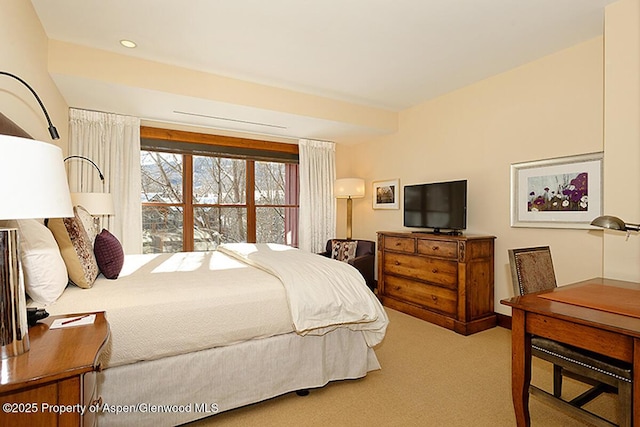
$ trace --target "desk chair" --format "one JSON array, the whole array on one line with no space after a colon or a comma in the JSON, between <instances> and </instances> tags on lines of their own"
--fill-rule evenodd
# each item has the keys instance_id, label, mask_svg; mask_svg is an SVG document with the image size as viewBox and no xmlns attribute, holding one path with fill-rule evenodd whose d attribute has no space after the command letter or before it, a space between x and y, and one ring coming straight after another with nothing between
<instances>
[{"instance_id":1,"label":"desk chair","mask_svg":"<svg viewBox=\"0 0 640 427\"><path fill-rule=\"evenodd\" d=\"M531 384L530 392L550 404L596 426L611 426L616 425L581 407L604 392L614 392L618 394L618 425L628 427L632 426L632 372L629 364L595 353L537 336L531 336L531 355L553 363L553 395ZM513 285L516 294L521 295L554 289L557 285L549 246L508 250ZM562 386L563 376L570 377L591 386L589 390L569 401L562 399Z\"/></svg>"}]
</instances>

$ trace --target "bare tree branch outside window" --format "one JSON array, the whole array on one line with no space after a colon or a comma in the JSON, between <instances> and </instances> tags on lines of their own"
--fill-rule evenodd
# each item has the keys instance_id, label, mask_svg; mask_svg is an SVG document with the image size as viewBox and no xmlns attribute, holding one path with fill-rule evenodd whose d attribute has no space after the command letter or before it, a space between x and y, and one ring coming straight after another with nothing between
<instances>
[{"instance_id":1,"label":"bare tree branch outside window","mask_svg":"<svg viewBox=\"0 0 640 427\"><path fill-rule=\"evenodd\" d=\"M282 163L199 155L177 154L152 151L141 151L142 188L144 252L174 252L183 250L189 243L194 250L214 250L220 243L249 241L287 243L292 240L286 238L286 216L297 218L298 198L287 185L286 165ZM248 206L255 210L255 235L248 236ZM191 179L184 179L184 159L191 155L192 173ZM183 189L192 193L192 203L187 206L182 193L184 184L191 184L191 188ZM193 227L193 242L184 242L184 227ZM247 166L249 162L253 163L255 173L253 182L247 181ZM254 199L252 204L247 201L248 186L253 186ZM193 216L184 216L184 209L190 210ZM192 217L192 223L184 223L184 217Z\"/></svg>"}]
</instances>

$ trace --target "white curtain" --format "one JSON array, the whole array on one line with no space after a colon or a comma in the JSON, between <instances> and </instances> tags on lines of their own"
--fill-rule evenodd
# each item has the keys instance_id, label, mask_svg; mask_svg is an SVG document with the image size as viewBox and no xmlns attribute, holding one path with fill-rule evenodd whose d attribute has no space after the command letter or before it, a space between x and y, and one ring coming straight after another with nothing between
<instances>
[{"instance_id":1,"label":"white curtain","mask_svg":"<svg viewBox=\"0 0 640 427\"><path fill-rule=\"evenodd\" d=\"M88 161L68 161L69 169L69 184L72 192L107 192L112 193L115 215L102 218L102 227L107 229L119 239L126 254L142 253L142 218L140 197L141 191L140 146L140 120L134 117L91 111L81 110L72 108L69 115L70 119L69 155L77 155L86 157L92 160L102 172L105 178L103 183L95 169Z\"/></svg>"},{"instance_id":2,"label":"white curtain","mask_svg":"<svg viewBox=\"0 0 640 427\"><path fill-rule=\"evenodd\" d=\"M299 248L312 252L319 252L324 251L328 239L335 237L336 229L336 202L333 196L333 185L335 178L335 144L331 142L300 139L299 144L300 203L299 218Z\"/></svg>"}]
</instances>

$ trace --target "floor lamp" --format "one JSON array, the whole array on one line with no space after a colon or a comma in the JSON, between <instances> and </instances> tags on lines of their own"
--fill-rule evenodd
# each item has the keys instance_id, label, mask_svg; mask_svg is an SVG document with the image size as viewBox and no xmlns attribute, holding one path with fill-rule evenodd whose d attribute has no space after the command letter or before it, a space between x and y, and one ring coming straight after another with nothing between
<instances>
[{"instance_id":1,"label":"floor lamp","mask_svg":"<svg viewBox=\"0 0 640 427\"><path fill-rule=\"evenodd\" d=\"M337 179L334 183L334 197L341 199L347 199L347 240L352 240L352 198L363 198L365 194L364 180L359 178L344 178L342 179Z\"/></svg>"},{"instance_id":2,"label":"floor lamp","mask_svg":"<svg viewBox=\"0 0 640 427\"><path fill-rule=\"evenodd\" d=\"M30 139L4 135L0 135L0 220L8 220L65 217L73 217L73 211L63 161L61 149L55 145ZM24 283L21 269L18 232L16 228L0 228L0 357L4 359L27 352L29 348L27 315Z\"/></svg>"}]
</instances>

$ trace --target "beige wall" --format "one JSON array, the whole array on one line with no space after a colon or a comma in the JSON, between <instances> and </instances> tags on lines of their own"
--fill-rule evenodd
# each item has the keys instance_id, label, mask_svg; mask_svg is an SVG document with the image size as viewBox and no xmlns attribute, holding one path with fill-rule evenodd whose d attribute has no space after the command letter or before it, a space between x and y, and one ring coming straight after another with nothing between
<instances>
[{"instance_id":1,"label":"beige wall","mask_svg":"<svg viewBox=\"0 0 640 427\"><path fill-rule=\"evenodd\" d=\"M622 0L607 7L605 17L605 169L604 177L605 195L605 213L619 217L630 223L640 223L640 35L640 0ZM627 240L624 233L604 232L604 276L629 280L640 281L640 234L635 233Z\"/></svg>"},{"instance_id":2,"label":"beige wall","mask_svg":"<svg viewBox=\"0 0 640 427\"><path fill-rule=\"evenodd\" d=\"M394 135L364 142L357 146L338 145L337 177L356 176L366 178L368 191L365 198L354 201L354 238L375 239L377 230L402 230L402 210L387 211L373 210L370 187L373 180L400 178L400 185L456 179L468 179L468 234L488 234L496 236L495 309L508 315L511 310L499 304L499 300L513 295L508 266L507 248L541 245L551 245L559 283L567 283L601 275L603 266L602 232L570 229L510 228L510 163L603 151L603 38L597 38L443 96L400 113L399 131ZM338 235L344 235L344 203L338 202Z\"/></svg>"},{"instance_id":3,"label":"beige wall","mask_svg":"<svg viewBox=\"0 0 640 427\"><path fill-rule=\"evenodd\" d=\"M40 97L61 137L56 143L66 151L68 131L68 106L47 72L47 58L48 40L30 1L20 0L2 0L2 12L0 16L0 70L15 74L27 82ZM46 120L36 100L26 87L17 81L7 76L0 76L0 111L28 132L35 138L47 142L51 142Z\"/></svg>"}]
</instances>

